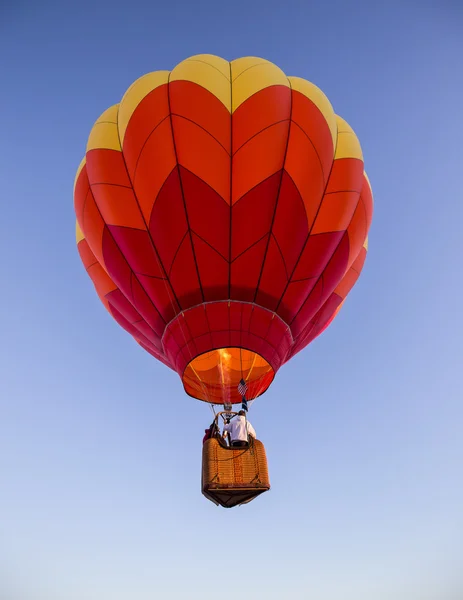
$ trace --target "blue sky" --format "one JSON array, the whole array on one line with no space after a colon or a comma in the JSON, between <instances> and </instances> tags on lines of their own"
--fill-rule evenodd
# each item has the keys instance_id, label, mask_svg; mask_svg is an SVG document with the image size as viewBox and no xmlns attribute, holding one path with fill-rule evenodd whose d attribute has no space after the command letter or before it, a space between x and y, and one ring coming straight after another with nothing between
<instances>
[{"instance_id":1,"label":"blue sky","mask_svg":"<svg viewBox=\"0 0 463 600\"><path fill-rule=\"evenodd\" d=\"M139 2L22 2L5 2L0 9L1 95L0 179L1 185L0 253L2 284L0 299L0 598L7 600L147 600L264 598L270 600L459 600L463 591L461 572L463 547L463 450L461 262L463 206L461 188L463 9L459 2L263 2ZM204 51L232 59L251 54L271 59L288 74L305 77L320 86L361 139L376 204L364 273L332 327L280 371L268 393L254 403L249 417L267 448L272 490L249 505L228 512L206 501L200 494L201 437L212 415L208 407L185 396L179 378L145 353L106 315L81 265L75 247L72 185L91 125L104 109L117 102L134 79L149 71L171 68L185 57Z\"/></svg>"}]
</instances>

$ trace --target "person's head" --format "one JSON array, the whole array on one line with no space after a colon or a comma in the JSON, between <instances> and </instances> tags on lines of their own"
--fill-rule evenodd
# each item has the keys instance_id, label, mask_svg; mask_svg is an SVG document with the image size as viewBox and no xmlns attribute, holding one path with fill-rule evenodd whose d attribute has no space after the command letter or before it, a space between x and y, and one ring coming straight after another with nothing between
<instances>
[{"instance_id":1,"label":"person's head","mask_svg":"<svg viewBox=\"0 0 463 600\"><path fill-rule=\"evenodd\" d=\"M240 410L238 414L240 416L245 416L245 412L244 410Z\"/></svg>"}]
</instances>

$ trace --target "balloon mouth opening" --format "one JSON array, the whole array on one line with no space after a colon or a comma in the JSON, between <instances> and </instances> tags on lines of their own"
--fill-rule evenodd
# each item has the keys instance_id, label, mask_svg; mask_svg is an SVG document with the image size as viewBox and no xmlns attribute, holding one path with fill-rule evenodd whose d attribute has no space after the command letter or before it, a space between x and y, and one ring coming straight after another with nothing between
<instances>
[{"instance_id":1,"label":"balloon mouth opening","mask_svg":"<svg viewBox=\"0 0 463 600\"><path fill-rule=\"evenodd\" d=\"M186 394L212 404L237 404L242 402L242 396L238 388L240 382L244 379L246 390L246 399L251 400L263 394L268 388L274 379L275 373L271 365L258 353L238 347L226 347L212 350L199 355L189 362L184 371L182 379Z\"/></svg>"}]
</instances>

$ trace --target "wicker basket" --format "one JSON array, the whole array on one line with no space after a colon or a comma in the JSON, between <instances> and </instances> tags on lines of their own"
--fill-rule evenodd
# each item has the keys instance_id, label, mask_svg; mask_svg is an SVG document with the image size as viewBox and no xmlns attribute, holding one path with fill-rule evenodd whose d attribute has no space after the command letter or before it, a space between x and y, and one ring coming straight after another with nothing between
<instances>
[{"instance_id":1,"label":"wicker basket","mask_svg":"<svg viewBox=\"0 0 463 600\"><path fill-rule=\"evenodd\" d=\"M204 496L216 504L228 508L249 502L262 493L269 490L270 486L265 449L261 441L250 438L249 447L229 448L220 438L214 437L205 441L203 445L202 466L202 492Z\"/></svg>"}]
</instances>

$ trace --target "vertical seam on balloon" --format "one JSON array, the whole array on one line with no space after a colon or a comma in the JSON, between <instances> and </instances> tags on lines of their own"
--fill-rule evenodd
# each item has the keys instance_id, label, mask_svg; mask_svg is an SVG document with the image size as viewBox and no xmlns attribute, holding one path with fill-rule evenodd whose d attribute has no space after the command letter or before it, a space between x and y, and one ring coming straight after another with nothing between
<instances>
[{"instance_id":1,"label":"vertical seam on balloon","mask_svg":"<svg viewBox=\"0 0 463 600\"><path fill-rule=\"evenodd\" d=\"M323 276L326 270L332 261L344 238L346 238L350 247L350 243L348 233L348 229L353 219L353 215L349 223L335 248L334 249L329 259L325 265L322 271L310 292L294 316L289 323L290 328L303 308L311 297L320 279L322 280L322 293L323 291ZM354 215L357 208L358 202L354 211ZM319 308L325 304L323 303Z\"/></svg>"},{"instance_id":2,"label":"vertical seam on balloon","mask_svg":"<svg viewBox=\"0 0 463 600\"><path fill-rule=\"evenodd\" d=\"M136 275L132 267L121 250L103 217L99 207L93 195L91 188L90 179L89 181L90 191L92 195L95 206L101 218L104 225L103 232L106 229L120 253L124 261L129 268L131 274L130 283L130 291L132 295L131 299L116 283L117 287L132 305L135 310L142 316L147 325L152 328L134 304L134 301L132 287L132 274L136 278L140 286L143 290L151 304L165 325L168 324L154 303L146 290ZM103 234L102 237L102 245L101 252L103 256ZM88 193L83 205L86 204ZM110 276L112 280L111 274Z\"/></svg>"},{"instance_id":3,"label":"vertical seam on balloon","mask_svg":"<svg viewBox=\"0 0 463 600\"><path fill-rule=\"evenodd\" d=\"M230 95L230 184L229 207L229 263L228 286L228 298L231 299L231 280L232 258L232 217L233 207L232 202L233 180L233 103L233 93L232 70L232 65L229 60Z\"/></svg>"},{"instance_id":4,"label":"vertical seam on balloon","mask_svg":"<svg viewBox=\"0 0 463 600\"><path fill-rule=\"evenodd\" d=\"M248 67L242 71L241 71L239 75L237 75L233 81L236 81L242 75L246 72L252 69L261 65L267 65L274 66L270 62L264 59L261 59L261 62L256 63Z\"/></svg>"},{"instance_id":5,"label":"vertical seam on balloon","mask_svg":"<svg viewBox=\"0 0 463 600\"><path fill-rule=\"evenodd\" d=\"M81 229L85 237L85 209L89 195L91 194L96 205L91 188L89 180L88 173L87 174L88 188L83 201L80 212L82 224ZM97 257L95 253L91 247L86 236L85 238L90 249L95 256L96 260L99 262ZM102 256L103 260L102 268L107 272L106 267L104 263L104 257ZM102 247L102 235L101 238L101 254L103 256Z\"/></svg>"},{"instance_id":6,"label":"vertical seam on balloon","mask_svg":"<svg viewBox=\"0 0 463 600\"><path fill-rule=\"evenodd\" d=\"M281 256L283 263L285 271L286 278L288 278L288 272L286 262L283 253L276 237L272 230L271 235L274 240L278 250Z\"/></svg>"},{"instance_id":7,"label":"vertical seam on balloon","mask_svg":"<svg viewBox=\"0 0 463 600\"><path fill-rule=\"evenodd\" d=\"M269 333L273 322L274 316L271 317L273 318L271 318L265 334L264 341L267 341L265 342L270 343L267 338L268 338Z\"/></svg>"},{"instance_id":8,"label":"vertical seam on balloon","mask_svg":"<svg viewBox=\"0 0 463 600\"><path fill-rule=\"evenodd\" d=\"M347 266L346 270L343 276L344 277L352 266L359 255L363 247L363 244L368 234L368 226L367 228L368 221L365 203L362 197L362 193L360 191L358 202L355 211L360 204L364 217L364 234L362 235L363 239L362 245L359 250L358 254L353 259ZM350 240L349 236L348 236L349 244L350 246ZM351 220L352 222L355 210ZM348 230L346 227L346 232L348 234Z\"/></svg>"},{"instance_id":9,"label":"vertical seam on balloon","mask_svg":"<svg viewBox=\"0 0 463 600\"><path fill-rule=\"evenodd\" d=\"M188 118L183 115L175 113L172 113L172 116L174 116L185 121L194 125L199 129L204 132L210 137L228 154L228 151L220 141L207 129L192 119Z\"/></svg>"},{"instance_id":10,"label":"vertical seam on balloon","mask_svg":"<svg viewBox=\"0 0 463 600\"><path fill-rule=\"evenodd\" d=\"M220 251L209 242L201 236L196 232L193 232L196 237L200 240L212 250L223 260L226 262L228 262L227 258L222 255Z\"/></svg>"},{"instance_id":11,"label":"vertical seam on balloon","mask_svg":"<svg viewBox=\"0 0 463 600\"><path fill-rule=\"evenodd\" d=\"M167 115L157 123L146 138L141 147L136 160L133 175L133 183L129 173L129 179L131 182L133 188L135 181L138 167L141 156L144 150L146 145L152 136L156 131L161 124L167 119L168 119L169 115ZM122 146L119 133L119 127L118 130L119 140L122 149ZM128 169L126 165L127 171L128 173ZM162 190L162 185L161 188Z\"/></svg>"},{"instance_id":12,"label":"vertical seam on balloon","mask_svg":"<svg viewBox=\"0 0 463 600\"><path fill-rule=\"evenodd\" d=\"M362 199L361 193L359 193L358 201L348 225L344 231L344 235L342 235L332 254L330 258L323 269L322 273L320 274L311 291L289 324L291 326L295 319L306 303L310 298L318 282L333 259L336 252L341 244L344 237L346 236L348 243L350 247L349 229L350 225L351 225L358 207L361 203L365 214L365 223L366 221L366 211L364 203ZM355 257L350 266L348 265L341 279L337 285L340 283L347 273L354 262ZM323 307L324 303L323 304L318 310L319 310ZM368 231L366 231L365 236L367 235Z\"/></svg>"},{"instance_id":13,"label":"vertical seam on balloon","mask_svg":"<svg viewBox=\"0 0 463 600\"><path fill-rule=\"evenodd\" d=\"M159 352L154 343L142 332L135 326L135 322L133 323L128 320L118 308L111 304L108 299L108 304L110 308L110 313L119 325L133 337L138 343L142 342L152 351ZM126 327L120 324L115 317L114 312L123 318L127 323L130 328L134 330L134 333L126 329Z\"/></svg>"},{"instance_id":14,"label":"vertical seam on balloon","mask_svg":"<svg viewBox=\"0 0 463 600\"><path fill-rule=\"evenodd\" d=\"M170 91L170 83L171 73L169 73L168 80L168 90L167 88L169 115L173 146L179 180L179 184L181 193L190 240L192 254L196 270L197 276L202 298L204 303L205 298L200 276L198 264L196 258L192 235L185 197L180 166L178 161L178 157L171 110Z\"/></svg>"},{"instance_id":15,"label":"vertical seam on balloon","mask_svg":"<svg viewBox=\"0 0 463 600\"><path fill-rule=\"evenodd\" d=\"M151 234L149 227L144 215L134 187L122 150L122 146L118 124L117 125L117 133L121 150L121 154L128 178L131 184L134 197L141 215L143 221L157 261L165 275L165 288L174 313L178 315L178 311L182 312L182 308L179 301L160 256ZM171 74L169 73L167 84L167 95L169 115L168 115L171 126L171 131L180 183L183 199L183 192L175 147L175 142L173 134L170 103L170 91L169 87L170 77ZM185 343L187 343L185 334L180 321L180 329L185 340ZM159 122L150 134L150 136L157 127L161 124ZM174 306L173 297L177 305L177 307ZM140 154L137 159L137 167L140 156ZM172 297L169 291L169 287L172 293ZM176 369L176 364L172 366ZM189 229L188 219L187 224ZM164 118L161 122L162 122L166 119Z\"/></svg>"},{"instance_id":16,"label":"vertical seam on balloon","mask_svg":"<svg viewBox=\"0 0 463 600\"><path fill-rule=\"evenodd\" d=\"M291 82L287 79L289 85L290 95L290 106L288 128L286 144L281 171L280 180L277 192L273 214L266 247L263 258L259 276L257 283L253 301L255 302L257 297L264 270L269 247L270 245L270 241L274 223L276 216L281 190L288 150L291 131L292 117L293 103Z\"/></svg>"},{"instance_id":17,"label":"vertical seam on balloon","mask_svg":"<svg viewBox=\"0 0 463 600\"><path fill-rule=\"evenodd\" d=\"M172 307L174 314L178 314L178 310L182 310L179 301L168 276L167 271L161 259L155 243L150 231L148 222L147 222L142 210L137 194L136 194L134 182L136 169L134 172L134 180L132 180L124 155L117 117L116 126L118 139L121 150L120 151L126 174L131 186L131 189L141 217L146 229L150 243L153 249L158 265L165 276L164 282L168 297ZM143 147L137 159L136 167L137 168L139 159L143 150ZM159 122L147 138L149 138L159 125ZM175 307L172 299L172 295L175 300L177 307ZM161 188L165 185L165 180ZM162 122L166 119L164 118L161 122ZM148 297L151 299L148 293Z\"/></svg>"},{"instance_id":18,"label":"vertical seam on balloon","mask_svg":"<svg viewBox=\"0 0 463 600\"><path fill-rule=\"evenodd\" d=\"M291 119L285 118L286 119L281 119L270 124L264 127L260 130L247 139L246 141L242 143L240 147L233 151L233 157L246 146L250 142L264 132L276 126L289 121ZM249 189L247 193L262 183L263 182L259 182L252 188ZM277 86L270 86L273 87L279 87ZM268 87L264 89L269 89Z\"/></svg>"},{"instance_id":19,"label":"vertical seam on balloon","mask_svg":"<svg viewBox=\"0 0 463 600\"><path fill-rule=\"evenodd\" d=\"M184 209L187 226L187 230L189 235L192 254L196 270L199 285L203 303L205 299L203 290L193 242L192 233L189 220L185 198L181 173L178 159L176 143L174 132L172 116L170 90L170 86L171 72L169 72L167 83L167 99L172 140L175 157L176 167L178 175L180 188ZM188 331L195 348L195 356L198 356L198 350L196 344L191 336L191 332L188 327ZM190 354L190 361L194 359L194 357L189 347L186 347ZM180 323L180 328L186 344L187 343L185 334ZM207 401L209 402L207 390L205 386L203 389ZM209 330L211 329L206 310L206 319ZM182 383L183 381L183 376L185 369L182 370Z\"/></svg>"},{"instance_id":20,"label":"vertical seam on balloon","mask_svg":"<svg viewBox=\"0 0 463 600\"><path fill-rule=\"evenodd\" d=\"M266 233L260 238L254 242L248 247L243 250L243 251L236 255L232 262L233 263L243 256L243 255L255 246L262 242L268 234Z\"/></svg>"},{"instance_id":21,"label":"vertical seam on balloon","mask_svg":"<svg viewBox=\"0 0 463 600\"><path fill-rule=\"evenodd\" d=\"M204 310L205 318L207 325L207 326L209 333L210 338L211 346L213 345L213 341L212 332L206 306L204 304L204 300L202 304L204 306Z\"/></svg>"},{"instance_id":22,"label":"vertical seam on balloon","mask_svg":"<svg viewBox=\"0 0 463 600\"><path fill-rule=\"evenodd\" d=\"M91 186L89 177L87 172L88 189L83 202L81 211L82 217L82 230L84 234L85 224L85 209L89 195L91 195L93 201L103 223L103 226L101 238L101 255L103 259L103 266L98 260L87 239L88 238L84 238L96 260L107 274L113 282L117 289L119 289L136 311L136 309L132 303L133 299L132 282L132 275L133 271L127 260L123 257L129 268L131 273L130 282L130 290L131 298L119 288L107 271L104 261L103 242L103 238L104 232L108 227L103 218L100 210L96 202ZM116 244L119 250L121 249Z\"/></svg>"},{"instance_id":23,"label":"vertical seam on balloon","mask_svg":"<svg viewBox=\"0 0 463 600\"><path fill-rule=\"evenodd\" d=\"M359 193L358 201L348 225L344 231L344 235L340 239L330 258L323 269L322 273L320 274L311 291L301 306L298 310L293 318L289 323L290 327L294 321L307 302L310 298L318 282L333 259L345 235L348 243L350 247L350 241L348 231L351 224L354 218L356 210L361 202L361 193ZM343 279L348 271L349 267L347 267L343 275ZM364 210L365 212L365 208L363 205Z\"/></svg>"},{"instance_id":24,"label":"vertical seam on balloon","mask_svg":"<svg viewBox=\"0 0 463 600\"><path fill-rule=\"evenodd\" d=\"M305 339L309 338L315 327L317 326L320 319L320 317L318 317L315 321L315 322L311 324L311 328L310 326L307 330L305 330L301 333L301 337L302 335L304 336L304 340L302 341L305 341Z\"/></svg>"},{"instance_id":25,"label":"vertical seam on balloon","mask_svg":"<svg viewBox=\"0 0 463 600\"><path fill-rule=\"evenodd\" d=\"M144 332L139 329L138 324L141 323L145 323L156 339L161 343L161 339L156 333L150 325L145 321L143 317L134 321L132 321L114 305L110 296L115 292L119 292L124 297L125 297L122 291L116 287L116 289L106 295L105 299L108 305L111 316L118 322L115 316L115 312L125 319L130 326L135 330L135 334L129 331L124 326L120 325L137 341L139 341L139 336L146 340L147 345L156 349L156 351L162 355L162 351L159 350L154 342L148 338ZM141 316L136 308L132 307L134 311L140 316Z\"/></svg>"},{"instance_id":26,"label":"vertical seam on balloon","mask_svg":"<svg viewBox=\"0 0 463 600\"><path fill-rule=\"evenodd\" d=\"M335 317L337 312L343 304L344 299L336 292L336 288L329 296L326 301L323 305L320 310L322 310L324 306L328 303L330 299L336 296L339 300L339 304L335 307L334 312L330 314L326 320L325 324L320 327L326 328L328 323ZM321 314L316 322L315 327L319 326ZM315 338L324 330L322 329L317 333L315 333ZM310 335L313 335L313 332L311 330Z\"/></svg>"},{"instance_id":27,"label":"vertical seam on balloon","mask_svg":"<svg viewBox=\"0 0 463 600\"><path fill-rule=\"evenodd\" d=\"M337 130L336 144L333 150L333 159L324 189L321 195L320 201L318 207L311 225L309 228L307 236L302 248L291 272L291 274L286 284L278 302L275 309L275 313L278 310L291 282L291 278L292 278L300 261L305 250L321 208L325 195L326 190L328 187L335 162L335 158L339 136Z\"/></svg>"},{"instance_id":28,"label":"vertical seam on balloon","mask_svg":"<svg viewBox=\"0 0 463 600\"><path fill-rule=\"evenodd\" d=\"M159 265L166 276L165 282L168 283L167 274L157 254L157 250L152 239L148 228L132 183L122 150L122 145L120 152L126 173L131 185L128 189L132 191L133 195L142 218L145 224L150 241L156 256L157 256ZM139 279L117 243L112 233L111 236L115 244L118 248L125 261L129 267L131 272L135 277L147 296L150 302L158 313L162 320L167 325L168 321L166 321L157 307L151 298L148 292ZM95 200L95 204L97 207L103 221L109 232L110 232L109 228L104 220ZM133 304L133 292L132 277L130 286L132 295L132 306ZM117 130L119 142L120 143L119 129ZM174 306L174 313L176 313ZM177 298L176 300L178 305ZM168 294L170 298L169 292Z\"/></svg>"},{"instance_id":29,"label":"vertical seam on balloon","mask_svg":"<svg viewBox=\"0 0 463 600\"><path fill-rule=\"evenodd\" d=\"M185 238L188 234L188 230L186 230L181 239L172 259L172 263L171 264L168 272L166 272L167 277L170 277L174 264L176 258L179 251L185 239Z\"/></svg>"},{"instance_id":30,"label":"vertical seam on balloon","mask_svg":"<svg viewBox=\"0 0 463 600\"><path fill-rule=\"evenodd\" d=\"M301 132L307 139L312 147L317 157L320 167L323 179L325 178L325 175L324 166L317 149L312 139L299 124L295 121L293 121L293 123Z\"/></svg>"},{"instance_id":31,"label":"vertical seam on balloon","mask_svg":"<svg viewBox=\"0 0 463 600\"><path fill-rule=\"evenodd\" d=\"M204 64L214 69L215 70L226 79L226 76L222 73L223 72L214 65L206 61L196 58L189 58L182 61L183 63L190 62L196 62Z\"/></svg>"},{"instance_id":32,"label":"vertical seam on balloon","mask_svg":"<svg viewBox=\"0 0 463 600\"><path fill-rule=\"evenodd\" d=\"M188 332L189 336L189 340L187 343L186 339L186 336L184 336L185 340L185 346L187 346L191 343L192 343L195 349L195 357L199 355L197 346L196 345L195 340L192 334L187 321L184 317L184 323ZM188 365L188 363L183 371L183 373ZM205 393L205 394L207 398L207 393ZM192 358L189 362L191 362Z\"/></svg>"}]
</instances>

